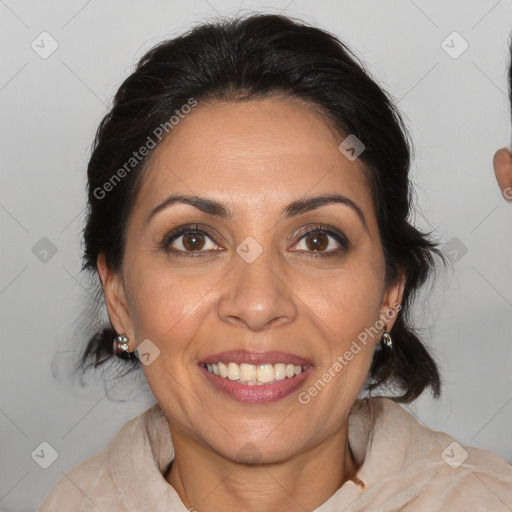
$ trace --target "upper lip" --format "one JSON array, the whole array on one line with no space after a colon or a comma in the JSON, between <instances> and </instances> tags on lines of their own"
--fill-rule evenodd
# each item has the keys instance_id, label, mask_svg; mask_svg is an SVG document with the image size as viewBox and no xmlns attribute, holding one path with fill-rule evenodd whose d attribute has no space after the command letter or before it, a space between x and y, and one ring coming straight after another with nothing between
<instances>
[{"instance_id":1,"label":"upper lip","mask_svg":"<svg viewBox=\"0 0 512 512\"><path fill-rule=\"evenodd\" d=\"M277 351L253 351L241 349L221 352L209 355L201 360L199 364L216 364L220 362L234 362L238 364L246 363L255 365L264 364L274 364L278 363L293 364L297 366L303 366L312 365L311 361L303 357L294 354Z\"/></svg>"}]
</instances>

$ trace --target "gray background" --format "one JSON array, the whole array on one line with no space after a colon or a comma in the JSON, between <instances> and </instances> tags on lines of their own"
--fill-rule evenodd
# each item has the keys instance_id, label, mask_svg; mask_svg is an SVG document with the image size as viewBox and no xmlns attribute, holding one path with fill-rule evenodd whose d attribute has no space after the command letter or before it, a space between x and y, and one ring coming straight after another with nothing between
<instances>
[{"instance_id":1,"label":"gray background","mask_svg":"<svg viewBox=\"0 0 512 512\"><path fill-rule=\"evenodd\" d=\"M287 13L332 31L351 46L382 85L392 94L406 118L416 146L413 174L418 204L415 224L439 237L453 256L453 268L440 276L431 293L419 296L416 316L440 363L445 383L443 397L436 402L426 394L409 408L428 427L450 433L463 444L487 448L512 462L512 340L512 206L502 199L491 168L493 151L510 142L510 117L506 86L507 43L512 27L512 3L506 0L454 1L339 1L282 0L271 3L223 0L155 1L28 1L0 0L2 63L0 74L1 150L0 222L2 241L0 285L1 318L0 425L1 436L0 507L9 511L32 511L63 473L106 446L120 428L154 401L139 379L118 382L108 397L101 376L91 376L84 387L69 372L83 338L83 328L78 319L86 313L88 278L80 273L80 240L85 202L85 171L93 135L116 89L143 52L162 39L176 35L205 18L251 10ZM48 469L42 469L30 455L45 440L57 451L58 457ZM470 46L457 58L450 57L441 44L455 30ZM39 52L51 50L51 42L44 30L59 44L55 52L44 60L31 46L34 40ZM56 253L41 254L50 242L55 246ZM461 50L462 41L455 39L452 51Z\"/></svg>"}]
</instances>

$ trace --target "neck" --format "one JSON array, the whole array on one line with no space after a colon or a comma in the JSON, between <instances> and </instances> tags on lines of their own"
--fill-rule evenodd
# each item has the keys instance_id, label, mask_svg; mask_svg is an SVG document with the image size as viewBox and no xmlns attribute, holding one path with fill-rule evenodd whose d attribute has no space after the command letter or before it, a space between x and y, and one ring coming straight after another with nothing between
<instances>
[{"instance_id":1,"label":"neck","mask_svg":"<svg viewBox=\"0 0 512 512\"><path fill-rule=\"evenodd\" d=\"M229 460L171 427L171 434L175 451L173 463L165 475L167 482L173 486L186 507L197 511L220 512L241 511L254 512L263 510L268 511L279 511L302 512L306 510L314 510L324 503L348 480L353 478L359 468L349 448L347 433L347 425L320 444L285 461L272 463L244 464Z\"/></svg>"}]
</instances>

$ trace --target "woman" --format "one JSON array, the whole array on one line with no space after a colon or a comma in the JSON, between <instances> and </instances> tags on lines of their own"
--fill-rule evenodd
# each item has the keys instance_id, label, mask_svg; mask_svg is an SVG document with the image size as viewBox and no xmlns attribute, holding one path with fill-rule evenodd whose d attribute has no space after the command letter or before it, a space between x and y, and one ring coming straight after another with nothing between
<instances>
[{"instance_id":1,"label":"woman","mask_svg":"<svg viewBox=\"0 0 512 512\"><path fill-rule=\"evenodd\" d=\"M441 382L436 364L410 326L409 311L414 294L430 275L437 257L443 258L435 243L407 222L410 211L409 144L401 118L386 96L343 44L330 34L277 15L260 15L202 25L181 37L160 44L145 55L117 92L114 105L99 127L88 170L89 212L85 232L84 268L99 273L112 326L93 337L83 354L83 364L101 365L117 354L134 367L140 365L158 403L123 427L110 446L64 475L41 506L40 511L280 511L511 510L512 467L489 451L461 446L449 435L426 429L396 403L415 400L428 387L439 397ZM387 385L392 397L358 398L362 389L371 391Z\"/></svg>"}]
</instances>

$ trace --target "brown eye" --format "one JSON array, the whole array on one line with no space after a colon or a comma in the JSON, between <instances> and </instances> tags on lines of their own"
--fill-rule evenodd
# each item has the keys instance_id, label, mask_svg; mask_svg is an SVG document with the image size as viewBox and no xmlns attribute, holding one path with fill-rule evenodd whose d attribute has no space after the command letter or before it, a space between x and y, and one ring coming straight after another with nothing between
<instances>
[{"instance_id":1,"label":"brown eye","mask_svg":"<svg viewBox=\"0 0 512 512\"><path fill-rule=\"evenodd\" d=\"M162 243L162 247L165 252L177 255L192 256L219 250L212 237L203 231L192 228L181 228L176 231L174 231L165 237Z\"/></svg>"},{"instance_id":2,"label":"brown eye","mask_svg":"<svg viewBox=\"0 0 512 512\"><path fill-rule=\"evenodd\" d=\"M325 255L338 254L348 249L349 245L348 241L343 234L325 229L316 228L308 231L301 236L299 242L295 245L295 249L298 252L305 252L318 253L315 255Z\"/></svg>"},{"instance_id":3,"label":"brown eye","mask_svg":"<svg viewBox=\"0 0 512 512\"><path fill-rule=\"evenodd\" d=\"M305 236L306 244L310 250L317 251L324 251L328 247L329 243L328 237L324 234L312 234Z\"/></svg>"},{"instance_id":4,"label":"brown eye","mask_svg":"<svg viewBox=\"0 0 512 512\"><path fill-rule=\"evenodd\" d=\"M194 233L190 233L182 236L183 240L182 239L182 244L185 248L187 250L193 251L202 249L205 244L204 236L201 234Z\"/></svg>"}]
</instances>

